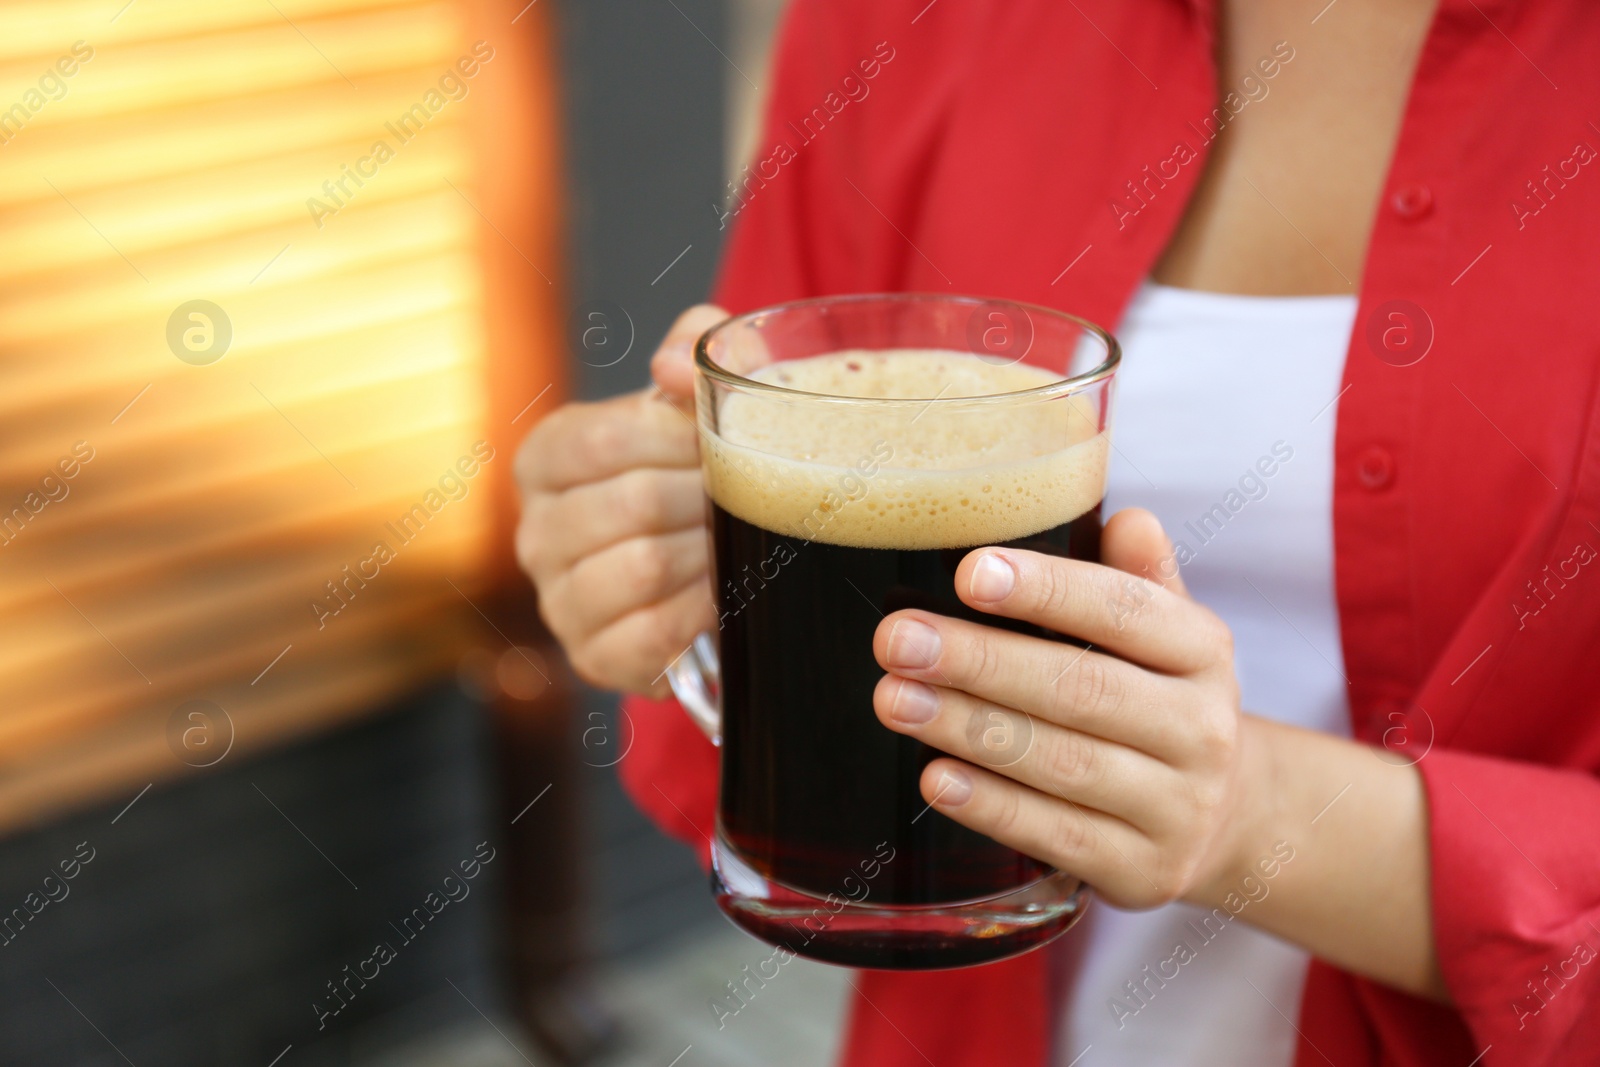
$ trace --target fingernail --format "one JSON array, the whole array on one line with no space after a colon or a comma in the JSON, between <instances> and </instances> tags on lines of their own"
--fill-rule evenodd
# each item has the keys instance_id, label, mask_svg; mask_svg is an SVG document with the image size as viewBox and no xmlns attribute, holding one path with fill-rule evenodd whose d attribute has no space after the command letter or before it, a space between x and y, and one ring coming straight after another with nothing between
<instances>
[{"instance_id":1,"label":"fingernail","mask_svg":"<svg viewBox=\"0 0 1600 1067\"><path fill-rule=\"evenodd\" d=\"M996 553L989 552L980 556L973 570L969 586L970 595L976 600L990 602L1002 600L1012 592L1016 583L1016 574L1009 562Z\"/></svg>"},{"instance_id":2,"label":"fingernail","mask_svg":"<svg viewBox=\"0 0 1600 1067\"><path fill-rule=\"evenodd\" d=\"M933 719L938 711L938 696L931 687L915 681L901 680L890 711L891 718L898 722L913 725L925 724Z\"/></svg>"},{"instance_id":3,"label":"fingernail","mask_svg":"<svg viewBox=\"0 0 1600 1067\"><path fill-rule=\"evenodd\" d=\"M924 668L933 665L940 655L941 643L938 632L927 624L911 619L901 619L894 626L887 646L887 659L890 666L904 668Z\"/></svg>"},{"instance_id":4,"label":"fingernail","mask_svg":"<svg viewBox=\"0 0 1600 1067\"><path fill-rule=\"evenodd\" d=\"M938 787L935 792L933 803L943 807L958 807L967 802L972 792L971 780L964 772L953 770L942 770Z\"/></svg>"}]
</instances>

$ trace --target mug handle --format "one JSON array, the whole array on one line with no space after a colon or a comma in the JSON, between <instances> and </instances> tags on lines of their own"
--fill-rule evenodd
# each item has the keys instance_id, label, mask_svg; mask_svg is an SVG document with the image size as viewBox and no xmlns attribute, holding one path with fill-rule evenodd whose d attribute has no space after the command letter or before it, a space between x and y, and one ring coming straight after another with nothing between
<instances>
[{"instance_id":1,"label":"mug handle","mask_svg":"<svg viewBox=\"0 0 1600 1067\"><path fill-rule=\"evenodd\" d=\"M716 644L710 632L700 632L687 649L669 665L666 671L672 692L692 720L715 746L721 744L720 679L720 663Z\"/></svg>"}]
</instances>

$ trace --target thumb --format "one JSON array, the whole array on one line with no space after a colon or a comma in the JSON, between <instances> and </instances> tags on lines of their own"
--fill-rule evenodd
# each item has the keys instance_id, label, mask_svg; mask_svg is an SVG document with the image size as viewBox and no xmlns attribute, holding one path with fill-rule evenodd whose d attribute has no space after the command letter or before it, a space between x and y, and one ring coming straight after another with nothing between
<instances>
[{"instance_id":1,"label":"thumb","mask_svg":"<svg viewBox=\"0 0 1600 1067\"><path fill-rule=\"evenodd\" d=\"M651 373L655 384L668 399L681 404L693 400L693 348L697 339L706 331L729 317L728 311L714 305L700 304L687 309L674 322L651 359Z\"/></svg>"},{"instance_id":2,"label":"thumb","mask_svg":"<svg viewBox=\"0 0 1600 1067\"><path fill-rule=\"evenodd\" d=\"M1149 511L1138 507L1118 511L1106 524L1102 534L1101 561L1106 566L1147 579L1182 595L1188 595L1181 577L1176 553L1159 520Z\"/></svg>"}]
</instances>

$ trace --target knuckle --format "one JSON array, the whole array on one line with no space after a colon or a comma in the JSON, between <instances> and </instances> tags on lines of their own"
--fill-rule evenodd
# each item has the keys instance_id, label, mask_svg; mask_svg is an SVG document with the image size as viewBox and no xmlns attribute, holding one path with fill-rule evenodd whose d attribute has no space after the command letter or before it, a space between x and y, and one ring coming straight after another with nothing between
<instances>
[{"instance_id":1,"label":"knuckle","mask_svg":"<svg viewBox=\"0 0 1600 1067\"><path fill-rule=\"evenodd\" d=\"M674 641L668 632L669 619L658 602L639 609L628 620L628 630L634 637L633 647L635 655L642 662L658 664L658 669L667 666L669 662L681 649L671 647Z\"/></svg>"},{"instance_id":2,"label":"knuckle","mask_svg":"<svg viewBox=\"0 0 1600 1067\"><path fill-rule=\"evenodd\" d=\"M1074 592L1069 586L1064 567L1058 561L1047 559L1037 570L1030 584L1036 612L1052 618L1066 615L1072 607Z\"/></svg>"},{"instance_id":3,"label":"knuckle","mask_svg":"<svg viewBox=\"0 0 1600 1067\"><path fill-rule=\"evenodd\" d=\"M1002 677L1004 669L1003 658L984 634L980 633L962 641L967 646L963 656L972 684L980 688L988 688Z\"/></svg>"},{"instance_id":4,"label":"knuckle","mask_svg":"<svg viewBox=\"0 0 1600 1067\"><path fill-rule=\"evenodd\" d=\"M592 687L604 689L613 687L615 683L604 663L594 657L585 645L566 649L568 662L574 673L584 682Z\"/></svg>"},{"instance_id":5,"label":"knuckle","mask_svg":"<svg viewBox=\"0 0 1600 1067\"><path fill-rule=\"evenodd\" d=\"M630 530L656 530L664 527L669 510L666 490L662 480L650 471L636 470L624 475L621 493Z\"/></svg>"},{"instance_id":6,"label":"knuckle","mask_svg":"<svg viewBox=\"0 0 1600 1067\"><path fill-rule=\"evenodd\" d=\"M518 449L514 464L515 477L524 485L531 486L541 484L543 469L550 453L558 449L565 438L571 435L573 424L582 422L590 406L578 403L568 403L558 408L542 419L525 435Z\"/></svg>"},{"instance_id":7,"label":"knuckle","mask_svg":"<svg viewBox=\"0 0 1600 1067\"><path fill-rule=\"evenodd\" d=\"M628 430L625 422L612 417L606 412L595 410L590 412L576 436L576 445L588 456L603 461L618 454L624 449Z\"/></svg>"},{"instance_id":8,"label":"knuckle","mask_svg":"<svg viewBox=\"0 0 1600 1067\"><path fill-rule=\"evenodd\" d=\"M1065 783L1093 785L1102 774L1094 743L1078 732L1069 730L1049 731L1054 738L1050 743L1050 751L1045 755L1054 780Z\"/></svg>"},{"instance_id":9,"label":"knuckle","mask_svg":"<svg viewBox=\"0 0 1600 1067\"><path fill-rule=\"evenodd\" d=\"M1012 766L1029 755L1036 733L1032 719L1026 713L976 699L969 707L964 732L967 758L976 763L1001 768Z\"/></svg>"},{"instance_id":10,"label":"knuckle","mask_svg":"<svg viewBox=\"0 0 1600 1067\"><path fill-rule=\"evenodd\" d=\"M1003 839L1014 839L1021 828L1022 818L1022 808L1019 790L1013 789L1004 789L1000 793L992 818L993 836Z\"/></svg>"},{"instance_id":11,"label":"knuckle","mask_svg":"<svg viewBox=\"0 0 1600 1067\"><path fill-rule=\"evenodd\" d=\"M1069 859L1083 855L1089 844L1089 835L1093 833L1087 816L1069 803L1059 806L1050 835L1051 843L1058 854Z\"/></svg>"},{"instance_id":12,"label":"knuckle","mask_svg":"<svg viewBox=\"0 0 1600 1067\"><path fill-rule=\"evenodd\" d=\"M625 569L631 584L641 595L648 596L658 595L665 590L669 584L673 568L673 559L665 543L659 538L639 538L630 543Z\"/></svg>"},{"instance_id":13,"label":"knuckle","mask_svg":"<svg viewBox=\"0 0 1600 1067\"><path fill-rule=\"evenodd\" d=\"M1190 809L1192 820L1202 827L1210 825L1213 820L1224 808L1225 790L1221 783L1214 779L1208 778L1193 783L1190 792Z\"/></svg>"},{"instance_id":14,"label":"knuckle","mask_svg":"<svg viewBox=\"0 0 1600 1067\"><path fill-rule=\"evenodd\" d=\"M1230 763L1237 747L1239 726L1237 715L1230 706L1222 706L1219 701L1218 707L1210 708L1196 718L1196 749L1201 761L1207 766Z\"/></svg>"},{"instance_id":15,"label":"knuckle","mask_svg":"<svg viewBox=\"0 0 1600 1067\"><path fill-rule=\"evenodd\" d=\"M1076 660L1056 679L1054 686L1056 698L1066 707L1075 711L1098 711L1115 709L1121 702L1121 685L1106 661L1097 656L1085 653L1077 655Z\"/></svg>"},{"instance_id":16,"label":"knuckle","mask_svg":"<svg viewBox=\"0 0 1600 1067\"><path fill-rule=\"evenodd\" d=\"M692 345L700 335L712 326L729 317L729 312L709 302L691 305L677 316L656 351L657 355L670 350L674 345Z\"/></svg>"},{"instance_id":17,"label":"knuckle","mask_svg":"<svg viewBox=\"0 0 1600 1067\"><path fill-rule=\"evenodd\" d=\"M535 601L538 614L560 646L571 656L578 649L592 636L592 631L578 620L571 608L571 592L564 585L559 583L541 591Z\"/></svg>"},{"instance_id":18,"label":"knuckle","mask_svg":"<svg viewBox=\"0 0 1600 1067\"><path fill-rule=\"evenodd\" d=\"M1109 593L1109 600L1113 607L1115 631L1137 637L1147 626L1147 611L1158 592L1158 588L1146 580L1128 575L1119 575L1113 579L1112 588Z\"/></svg>"},{"instance_id":19,"label":"knuckle","mask_svg":"<svg viewBox=\"0 0 1600 1067\"><path fill-rule=\"evenodd\" d=\"M515 550L517 559L522 569L537 585L540 580L544 558L542 548L542 539L534 522L527 516L518 525L515 538Z\"/></svg>"},{"instance_id":20,"label":"knuckle","mask_svg":"<svg viewBox=\"0 0 1600 1067\"><path fill-rule=\"evenodd\" d=\"M658 670L665 667L688 647L694 635L690 630L690 617L673 601L656 602L642 610L645 637L643 642L642 657L648 662L655 664Z\"/></svg>"}]
</instances>

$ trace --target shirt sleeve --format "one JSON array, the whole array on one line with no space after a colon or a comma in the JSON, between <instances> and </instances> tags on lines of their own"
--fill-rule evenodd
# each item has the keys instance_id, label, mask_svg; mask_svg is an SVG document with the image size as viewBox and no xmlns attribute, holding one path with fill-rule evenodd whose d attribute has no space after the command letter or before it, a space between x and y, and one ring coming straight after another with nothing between
<instances>
[{"instance_id":1,"label":"shirt sleeve","mask_svg":"<svg viewBox=\"0 0 1600 1067\"><path fill-rule=\"evenodd\" d=\"M1419 764L1429 801L1432 896L1435 936L1444 980L1480 1048L1495 1047L1489 1061L1534 1066L1585 1062L1600 1046L1600 780L1587 773L1437 749Z\"/></svg>"}]
</instances>

